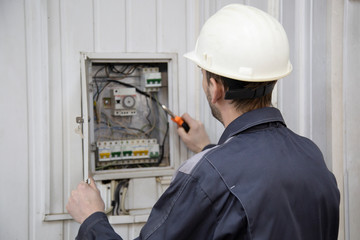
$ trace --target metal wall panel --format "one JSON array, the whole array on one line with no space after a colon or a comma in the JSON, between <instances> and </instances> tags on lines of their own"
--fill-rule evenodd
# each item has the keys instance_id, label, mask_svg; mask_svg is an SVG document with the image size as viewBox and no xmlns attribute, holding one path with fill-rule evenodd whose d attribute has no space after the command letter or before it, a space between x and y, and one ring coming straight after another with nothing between
<instances>
[{"instance_id":1,"label":"metal wall panel","mask_svg":"<svg viewBox=\"0 0 360 240\"><path fill-rule=\"evenodd\" d=\"M187 112L203 122L213 142L217 142L223 130L223 126L210 116L211 112L201 86L201 75L197 67L182 57L185 52L193 50L198 33L205 20L223 6L230 3L243 3L276 13L289 35L293 73L279 82L277 91L278 105L291 129L314 140L324 153L329 167L339 171L343 159L333 159L337 140L344 134L345 183L346 239L354 239L360 234L356 224L359 220L359 159L358 141L360 133L357 127L360 109L355 103L360 101L357 92L360 81L357 72L359 68L359 1L351 0L345 1L344 64L344 99L338 99L335 89L338 85L328 78L335 79L338 73L330 71L336 67L327 62L337 60L327 45L336 35L329 35L329 18L328 1L240 0L178 0L169 2L165 0L106 0L81 0L77 1L63 0L33 0L29 1L0 1L1 30L0 63L3 75L0 106L4 113L17 111L1 119L0 131L2 136L0 145L4 159L13 159L17 161L4 161L0 176L3 183L12 178L13 183L4 186L7 197L0 200L1 217L0 239L41 239L45 237L53 239L74 239L79 226L71 221L48 223L42 221L43 213L65 213L65 205L71 191L82 178L81 138L73 132L76 127L75 119L80 113L80 52L178 52L178 91L173 98L179 102L179 109L173 109L179 114ZM116 225L115 229L126 239L136 237L143 223L128 224ZM336 119L332 119L336 103L344 106L344 114ZM181 158L185 159L193 154L181 144ZM336 123L340 118L339 133L334 131ZM25 196L19 200L19 191ZM18 94L12 94L16 88ZM22 231L13 231L21 227Z\"/></svg>"},{"instance_id":2,"label":"metal wall panel","mask_svg":"<svg viewBox=\"0 0 360 240\"><path fill-rule=\"evenodd\" d=\"M126 38L127 34L126 30L126 8L127 0L110 0L104 1L98 0L94 0L94 40L95 46L94 50L97 52L125 52L127 47L126 44Z\"/></svg>"},{"instance_id":3,"label":"metal wall panel","mask_svg":"<svg viewBox=\"0 0 360 240\"><path fill-rule=\"evenodd\" d=\"M126 47L127 45L126 52L156 52L157 44L157 28L158 28L156 19L157 15L157 7L156 0L142 1L144 0L127 0L126 3Z\"/></svg>"},{"instance_id":4,"label":"metal wall panel","mask_svg":"<svg viewBox=\"0 0 360 240\"><path fill-rule=\"evenodd\" d=\"M327 112L329 103L327 101L327 61L328 57L327 50L327 30L328 26L327 21L327 7L326 9L327 1L325 0L312 1L311 11L313 16L311 18L311 46L309 50L311 55L309 70L311 75L311 92L309 92L309 102L308 102L310 110L309 127L309 136L319 147L323 153L328 167L331 167L331 159L328 153L329 148L327 144L328 133L326 123L328 119Z\"/></svg>"},{"instance_id":5,"label":"metal wall panel","mask_svg":"<svg viewBox=\"0 0 360 240\"><path fill-rule=\"evenodd\" d=\"M344 101L344 123L345 137L344 141L345 161L345 210L347 214L345 221L346 223L346 239L355 239L359 238L360 234L359 224L360 220L360 160L359 161L360 151L359 145L360 139L360 130L359 126L360 118L360 97L359 93L360 87L360 77L359 73L360 65L360 25L360 1L352 0L348 1L345 1L344 24Z\"/></svg>"},{"instance_id":6,"label":"metal wall panel","mask_svg":"<svg viewBox=\"0 0 360 240\"><path fill-rule=\"evenodd\" d=\"M48 24L48 38L49 46L48 44L49 78L50 79L49 86L49 92L52 92L49 96L50 114L49 119L50 123L50 155L51 163L49 177L51 187L49 189L49 197L51 200L47 210L49 212L63 212L63 206L64 192L58 190L63 188L63 176L64 172L63 165L64 165L63 158L63 138L62 136L64 131L62 121L63 123L63 97L62 63L60 17L59 0L52 0L48 2L47 10L49 15Z\"/></svg>"},{"instance_id":7,"label":"metal wall panel","mask_svg":"<svg viewBox=\"0 0 360 240\"><path fill-rule=\"evenodd\" d=\"M77 126L75 120L76 116L80 116L81 108L80 99L80 52L85 52L94 51L93 3L86 0L82 0L74 2L69 0L58 1L59 6L60 44L61 57L62 109L51 108L50 111L62 111L62 119L51 123L56 127L60 123L63 129L61 138L62 140L63 159L62 160L63 166L62 184L58 183L50 185L50 189L57 189L64 192L61 206L62 210L60 213L66 212L65 206L70 195L71 190L75 188L78 182L82 180L82 170L81 151L78 150L82 148L80 135L75 134L74 130ZM65 239L71 239L75 237L78 229L76 225L68 221L64 226L64 231L62 234ZM55 159L51 159L51 164L57 164ZM51 198L49 203L53 204L53 198ZM51 84L54 79L50 79Z\"/></svg>"},{"instance_id":8,"label":"metal wall panel","mask_svg":"<svg viewBox=\"0 0 360 240\"><path fill-rule=\"evenodd\" d=\"M0 68L2 75L0 91L0 107L1 111L0 138L0 149L2 157L0 172L0 180L2 184L2 192L0 200L0 239L28 239L29 230L28 223L29 195L28 183L29 149L29 144L27 107L27 69L25 27L25 5L23 1L0 1L0 27L1 31L0 42ZM14 225L8 223L16 223L17 229L22 229L22 231L17 231Z\"/></svg>"}]
</instances>

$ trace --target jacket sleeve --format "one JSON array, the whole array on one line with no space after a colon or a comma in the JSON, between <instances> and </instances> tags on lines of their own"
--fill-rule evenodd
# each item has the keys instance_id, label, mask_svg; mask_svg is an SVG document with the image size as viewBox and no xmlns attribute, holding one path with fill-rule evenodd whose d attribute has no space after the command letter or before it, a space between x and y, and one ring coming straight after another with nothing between
<instances>
[{"instance_id":1,"label":"jacket sleeve","mask_svg":"<svg viewBox=\"0 0 360 240\"><path fill-rule=\"evenodd\" d=\"M216 226L216 215L213 209L212 202L194 177L185 173L179 172L174 180L169 187L154 206L147 222L141 231L137 240L179 240L184 239L188 240L195 239L212 239ZM79 230L77 240L104 240L123 239L115 233L108 221L107 217L104 213L96 212L83 222Z\"/></svg>"},{"instance_id":2,"label":"jacket sleeve","mask_svg":"<svg viewBox=\"0 0 360 240\"><path fill-rule=\"evenodd\" d=\"M185 239L212 239L214 232L216 221L216 215L211 201L198 182L193 176L180 172L179 172L174 180L169 187L154 206L147 222L143 228L138 239L141 240L157 240L164 239L169 240L174 239L178 240Z\"/></svg>"},{"instance_id":3,"label":"jacket sleeve","mask_svg":"<svg viewBox=\"0 0 360 240\"><path fill-rule=\"evenodd\" d=\"M106 215L102 212L96 212L91 215L84 221L80 227L76 240L122 240L122 238L117 234L115 232L110 224Z\"/></svg>"}]
</instances>

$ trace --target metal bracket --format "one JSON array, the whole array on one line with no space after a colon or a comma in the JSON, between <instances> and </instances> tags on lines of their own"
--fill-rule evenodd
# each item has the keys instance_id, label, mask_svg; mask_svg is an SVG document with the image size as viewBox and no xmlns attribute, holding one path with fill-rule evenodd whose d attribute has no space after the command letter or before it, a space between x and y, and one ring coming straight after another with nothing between
<instances>
[{"instance_id":1,"label":"metal bracket","mask_svg":"<svg viewBox=\"0 0 360 240\"><path fill-rule=\"evenodd\" d=\"M81 117L76 117L76 121L78 124L77 128L75 128L75 133L79 134L81 137L82 138L84 138L82 130L82 124L84 123L84 119Z\"/></svg>"},{"instance_id":2,"label":"metal bracket","mask_svg":"<svg viewBox=\"0 0 360 240\"><path fill-rule=\"evenodd\" d=\"M76 117L76 123L80 124L83 123L84 123L84 119L81 117Z\"/></svg>"}]
</instances>

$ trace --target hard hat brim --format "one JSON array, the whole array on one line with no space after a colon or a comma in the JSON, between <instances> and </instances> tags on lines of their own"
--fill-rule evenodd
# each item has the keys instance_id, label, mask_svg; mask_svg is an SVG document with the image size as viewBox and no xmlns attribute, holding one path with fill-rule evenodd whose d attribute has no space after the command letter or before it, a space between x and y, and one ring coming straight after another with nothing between
<instances>
[{"instance_id":1,"label":"hard hat brim","mask_svg":"<svg viewBox=\"0 0 360 240\"><path fill-rule=\"evenodd\" d=\"M190 51L192 52L189 52L183 55L184 57L192 61L197 64L199 64L198 58L197 57L195 51Z\"/></svg>"},{"instance_id":2,"label":"hard hat brim","mask_svg":"<svg viewBox=\"0 0 360 240\"><path fill-rule=\"evenodd\" d=\"M235 76L236 75L230 75L219 72L214 69L211 69L206 66L206 64L202 64L198 57L195 50L194 50L183 55L186 58L190 60L196 64L203 69L218 75L236 80L251 82L265 82L269 81L278 80L285 77L291 73L293 68L291 63L289 62L288 61L287 71L282 74L276 76L272 76L271 78L264 77L262 78L258 77L254 78L250 78L243 76L239 75Z\"/></svg>"}]
</instances>

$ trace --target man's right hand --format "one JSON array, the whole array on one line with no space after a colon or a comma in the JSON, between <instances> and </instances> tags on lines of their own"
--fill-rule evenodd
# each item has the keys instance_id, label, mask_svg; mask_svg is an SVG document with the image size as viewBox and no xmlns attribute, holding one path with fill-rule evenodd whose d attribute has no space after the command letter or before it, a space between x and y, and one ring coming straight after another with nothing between
<instances>
[{"instance_id":1,"label":"man's right hand","mask_svg":"<svg viewBox=\"0 0 360 240\"><path fill-rule=\"evenodd\" d=\"M210 144L210 141L203 124L199 121L192 118L189 114L186 113L181 116L185 122L189 125L190 129L188 133L181 127L178 128L177 131L180 137L187 147L192 151L196 153L199 153L206 145Z\"/></svg>"}]
</instances>

